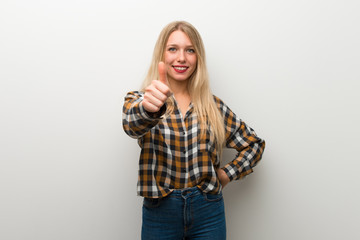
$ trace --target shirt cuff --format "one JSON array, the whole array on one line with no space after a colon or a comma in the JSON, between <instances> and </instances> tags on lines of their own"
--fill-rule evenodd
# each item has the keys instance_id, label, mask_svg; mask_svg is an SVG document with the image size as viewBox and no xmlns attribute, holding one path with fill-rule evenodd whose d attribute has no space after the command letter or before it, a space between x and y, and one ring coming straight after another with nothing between
<instances>
[{"instance_id":1,"label":"shirt cuff","mask_svg":"<svg viewBox=\"0 0 360 240\"><path fill-rule=\"evenodd\" d=\"M150 112L146 111L142 104L142 102L140 102L139 106L140 110L140 114L146 119L151 120L157 120L162 119L162 115L164 115L166 111L166 103L162 106L158 112Z\"/></svg>"},{"instance_id":2,"label":"shirt cuff","mask_svg":"<svg viewBox=\"0 0 360 240\"><path fill-rule=\"evenodd\" d=\"M227 165L222 168L229 178L230 180L231 181L235 179L236 179L237 175L236 173L237 173L234 168L229 165L231 164L229 164Z\"/></svg>"},{"instance_id":3,"label":"shirt cuff","mask_svg":"<svg viewBox=\"0 0 360 240\"><path fill-rule=\"evenodd\" d=\"M242 169L246 171L240 171L238 167L232 163L230 163L226 165L222 168L224 170L228 177L229 177L230 181L237 180L244 178L245 176L250 174L253 172L252 168L246 169L248 170Z\"/></svg>"}]
</instances>

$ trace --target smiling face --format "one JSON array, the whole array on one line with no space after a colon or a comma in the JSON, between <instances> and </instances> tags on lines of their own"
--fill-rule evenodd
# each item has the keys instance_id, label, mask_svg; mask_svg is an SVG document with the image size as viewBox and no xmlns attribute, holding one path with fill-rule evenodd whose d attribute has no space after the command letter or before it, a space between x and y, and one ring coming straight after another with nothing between
<instances>
[{"instance_id":1,"label":"smiling face","mask_svg":"<svg viewBox=\"0 0 360 240\"><path fill-rule=\"evenodd\" d=\"M197 59L196 53L191 41L187 35L183 31L177 30L170 34L169 38L167 42L165 51L164 56L164 60L167 68L168 78L169 81L187 81L194 71L196 69Z\"/></svg>"}]
</instances>

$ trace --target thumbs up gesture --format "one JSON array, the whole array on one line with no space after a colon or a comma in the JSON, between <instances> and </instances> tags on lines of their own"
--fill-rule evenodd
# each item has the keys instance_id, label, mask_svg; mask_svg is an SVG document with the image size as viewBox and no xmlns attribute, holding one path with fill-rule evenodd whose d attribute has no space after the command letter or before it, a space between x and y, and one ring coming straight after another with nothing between
<instances>
[{"instance_id":1,"label":"thumbs up gesture","mask_svg":"<svg viewBox=\"0 0 360 240\"><path fill-rule=\"evenodd\" d=\"M167 79L167 73L165 65L163 62L160 62L158 66L159 76L160 80L153 80L151 84L147 87L145 89L145 93L144 98L142 102L142 104L146 111L151 112L158 112L162 106L163 106L167 99L172 93L169 87Z\"/></svg>"}]
</instances>

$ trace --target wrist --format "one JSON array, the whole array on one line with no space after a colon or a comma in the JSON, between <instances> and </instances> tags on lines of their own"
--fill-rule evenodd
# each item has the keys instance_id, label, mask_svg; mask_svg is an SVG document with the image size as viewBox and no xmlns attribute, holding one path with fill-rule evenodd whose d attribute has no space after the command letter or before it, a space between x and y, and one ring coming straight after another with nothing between
<instances>
[{"instance_id":1,"label":"wrist","mask_svg":"<svg viewBox=\"0 0 360 240\"><path fill-rule=\"evenodd\" d=\"M220 169L217 170L217 174L220 182L223 187L229 183L230 182L230 178L229 178L224 170L220 168Z\"/></svg>"}]
</instances>

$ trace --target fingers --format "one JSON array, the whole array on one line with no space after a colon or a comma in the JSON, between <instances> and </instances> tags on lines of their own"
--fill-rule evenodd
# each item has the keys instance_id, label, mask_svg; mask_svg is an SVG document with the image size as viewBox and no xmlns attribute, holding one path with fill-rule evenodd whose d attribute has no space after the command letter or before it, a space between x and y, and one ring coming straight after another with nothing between
<instances>
[{"instance_id":1,"label":"fingers","mask_svg":"<svg viewBox=\"0 0 360 240\"><path fill-rule=\"evenodd\" d=\"M167 73L166 66L164 62L159 62L158 67L159 77L159 81L163 84L167 86L165 87L163 87L158 84L157 85L156 87L158 87L160 91L161 91L169 97L172 94L167 77Z\"/></svg>"},{"instance_id":2,"label":"fingers","mask_svg":"<svg viewBox=\"0 0 360 240\"><path fill-rule=\"evenodd\" d=\"M168 86L164 84L157 80L153 80L151 84L145 90L143 105L145 109L146 110L150 112L157 112L164 104L169 96L170 92Z\"/></svg>"},{"instance_id":3,"label":"fingers","mask_svg":"<svg viewBox=\"0 0 360 240\"><path fill-rule=\"evenodd\" d=\"M149 86L145 91L144 99L148 100L150 102L154 105L160 107L164 104L168 97L163 93L157 89L152 86Z\"/></svg>"},{"instance_id":4,"label":"fingers","mask_svg":"<svg viewBox=\"0 0 360 240\"><path fill-rule=\"evenodd\" d=\"M163 62L159 62L158 66L159 78L160 82L162 82L164 84L168 85L167 77L167 73L165 63Z\"/></svg>"},{"instance_id":5,"label":"fingers","mask_svg":"<svg viewBox=\"0 0 360 240\"><path fill-rule=\"evenodd\" d=\"M156 89L161 93L167 96L167 97L171 96L172 93L168 85L163 83L163 82L157 80L153 80L155 81L152 81L152 86ZM153 92L156 93L156 91Z\"/></svg>"},{"instance_id":6,"label":"fingers","mask_svg":"<svg viewBox=\"0 0 360 240\"><path fill-rule=\"evenodd\" d=\"M167 99L169 97L173 94L172 93L169 87L167 76L166 66L165 66L164 62L160 62L158 66L159 78L159 80L153 80L151 84L145 89L145 93L143 102L143 106L147 112L157 112L163 106Z\"/></svg>"},{"instance_id":7,"label":"fingers","mask_svg":"<svg viewBox=\"0 0 360 240\"><path fill-rule=\"evenodd\" d=\"M153 96L163 102L165 102L169 96L170 90L167 86L161 83L160 81L154 80L152 85L147 88L146 91L150 93Z\"/></svg>"},{"instance_id":8,"label":"fingers","mask_svg":"<svg viewBox=\"0 0 360 240\"><path fill-rule=\"evenodd\" d=\"M145 109L146 111L151 112L158 112L160 109L160 107L156 106L150 102L148 101L144 98L143 102L142 100L142 105Z\"/></svg>"}]
</instances>

